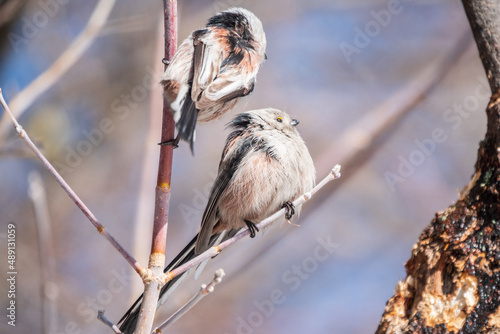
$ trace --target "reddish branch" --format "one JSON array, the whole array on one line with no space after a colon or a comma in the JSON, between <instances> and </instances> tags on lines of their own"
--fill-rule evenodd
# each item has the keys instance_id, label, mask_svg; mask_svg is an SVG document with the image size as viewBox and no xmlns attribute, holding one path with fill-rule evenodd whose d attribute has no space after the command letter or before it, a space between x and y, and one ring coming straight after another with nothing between
<instances>
[{"instance_id":1,"label":"reddish branch","mask_svg":"<svg viewBox=\"0 0 500 334\"><path fill-rule=\"evenodd\" d=\"M163 273L163 269L165 265L165 252L168 222L168 214L171 186L171 177L173 153L173 146L167 145L161 145L160 150L157 184L155 192L155 210L151 253L149 261L149 268L151 271L151 277L145 279L144 299L142 305L135 333L150 333L152 327L157 305L159 293L162 284L160 278ZM175 53L177 45L177 0L164 0L165 47L165 59L168 61L172 59ZM161 142L174 139L175 124L171 114L167 103L164 103Z\"/></svg>"},{"instance_id":2,"label":"reddish branch","mask_svg":"<svg viewBox=\"0 0 500 334\"><path fill-rule=\"evenodd\" d=\"M388 302L377 333L500 333L500 149L500 5L499 1L479 0L464 0L463 2L493 94L487 109L487 131L484 139L480 144L474 175L470 183L463 191L459 200L444 211L437 213L434 219L421 235L411 257L406 264L407 278L396 287L396 293Z\"/></svg>"},{"instance_id":3,"label":"reddish branch","mask_svg":"<svg viewBox=\"0 0 500 334\"><path fill-rule=\"evenodd\" d=\"M154 227L151 254L164 254L165 250L168 218L168 206L169 202L173 152L173 146L169 145L160 145L160 153L156 193ZM177 42L177 2L172 0L165 0L165 59L171 60L175 54ZM164 103L161 140L162 142L170 140L174 138L175 124L167 103ZM164 267L164 263L160 266Z\"/></svg>"}]
</instances>

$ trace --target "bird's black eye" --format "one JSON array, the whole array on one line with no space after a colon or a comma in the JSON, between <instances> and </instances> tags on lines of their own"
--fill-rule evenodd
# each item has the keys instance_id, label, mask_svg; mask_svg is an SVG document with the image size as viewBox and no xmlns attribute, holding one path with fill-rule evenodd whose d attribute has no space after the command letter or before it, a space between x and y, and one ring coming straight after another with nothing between
<instances>
[{"instance_id":1,"label":"bird's black eye","mask_svg":"<svg viewBox=\"0 0 500 334\"><path fill-rule=\"evenodd\" d=\"M276 120L280 123L282 123L283 120L282 117L277 117L277 119Z\"/></svg>"}]
</instances>

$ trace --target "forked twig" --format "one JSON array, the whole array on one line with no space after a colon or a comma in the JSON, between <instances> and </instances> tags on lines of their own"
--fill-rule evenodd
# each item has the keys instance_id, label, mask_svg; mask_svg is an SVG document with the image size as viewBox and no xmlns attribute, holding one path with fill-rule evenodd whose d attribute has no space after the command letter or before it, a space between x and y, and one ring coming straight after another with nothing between
<instances>
[{"instance_id":1,"label":"forked twig","mask_svg":"<svg viewBox=\"0 0 500 334\"><path fill-rule=\"evenodd\" d=\"M223 277L225 276L223 269L218 269L215 273L213 280L208 284L202 284L198 293L190 300L170 317L152 332L156 334L161 334L167 328L174 323L191 309L206 296L214 291L215 285L221 282Z\"/></svg>"}]
</instances>

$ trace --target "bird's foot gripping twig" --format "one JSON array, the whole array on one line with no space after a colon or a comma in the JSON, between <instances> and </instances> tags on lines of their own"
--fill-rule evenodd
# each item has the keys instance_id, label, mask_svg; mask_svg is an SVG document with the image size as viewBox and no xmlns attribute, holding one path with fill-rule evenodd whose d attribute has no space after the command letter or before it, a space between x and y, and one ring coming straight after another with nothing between
<instances>
[{"instance_id":1,"label":"bird's foot gripping twig","mask_svg":"<svg viewBox=\"0 0 500 334\"><path fill-rule=\"evenodd\" d=\"M169 145L173 146L174 149L179 147L180 136L178 134L177 137L174 139L169 140L158 143L158 145Z\"/></svg>"},{"instance_id":2,"label":"bird's foot gripping twig","mask_svg":"<svg viewBox=\"0 0 500 334\"><path fill-rule=\"evenodd\" d=\"M282 208L285 208L286 212L285 211L285 216L286 220L290 220L293 216L295 213L295 208L294 204L290 201L286 201L282 206Z\"/></svg>"},{"instance_id":3,"label":"bird's foot gripping twig","mask_svg":"<svg viewBox=\"0 0 500 334\"><path fill-rule=\"evenodd\" d=\"M254 223L249 220L245 219L244 221L248 227L248 228L250 231L250 237L253 238L256 236L256 232L259 232L259 228Z\"/></svg>"}]
</instances>

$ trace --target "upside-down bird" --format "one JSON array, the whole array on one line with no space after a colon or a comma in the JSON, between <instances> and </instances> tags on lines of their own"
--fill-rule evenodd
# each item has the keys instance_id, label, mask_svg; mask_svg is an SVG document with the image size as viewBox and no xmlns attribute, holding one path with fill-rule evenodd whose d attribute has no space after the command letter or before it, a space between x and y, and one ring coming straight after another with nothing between
<instances>
[{"instance_id":1,"label":"upside-down bird","mask_svg":"<svg viewBox=\"0 0 500 334\"><path fill-rule=\"evenodd\" d=\"M171 144L176 146L181 138L189 143L192 152L195 139L195 132L196 122L207 122L217 119L227 112L233 109L239 98L248 95L253 91L257 73L266 56L266 38L261 21L251 12L242 8L232 8L216 15L209 19L205 28L195 31L181 44L162 77L161 82L164 87L164 96L171 108L178 132L177 139L160 144Z\"/></svg>"}]
</instances>

